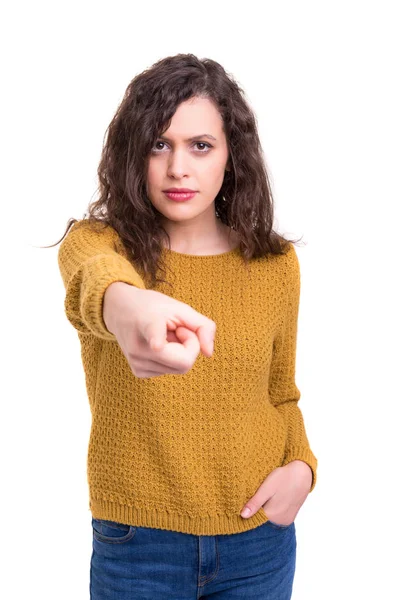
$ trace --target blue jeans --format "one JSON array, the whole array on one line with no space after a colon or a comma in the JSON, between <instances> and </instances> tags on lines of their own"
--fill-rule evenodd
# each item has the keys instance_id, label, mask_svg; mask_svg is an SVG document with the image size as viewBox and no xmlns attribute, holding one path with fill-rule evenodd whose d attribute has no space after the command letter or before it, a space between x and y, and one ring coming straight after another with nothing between
<instances>
[{"instance_id":1,"label":"blue jeans","mask_svg":"<svg viewBox=\"0 0 400 600\"><path fill-rule=\"evenodd\" d=\"M253 529L235 534L208 536L190 534L161 529L127 525L111 521L92 518L93 546L90 567L90 600L197 600L204 597L213 600L239 599L244 600L287 600L291 599L295 569L297 544L296 539L295 522L285 527L268 521Z\"/></svg>"}]
</instances>

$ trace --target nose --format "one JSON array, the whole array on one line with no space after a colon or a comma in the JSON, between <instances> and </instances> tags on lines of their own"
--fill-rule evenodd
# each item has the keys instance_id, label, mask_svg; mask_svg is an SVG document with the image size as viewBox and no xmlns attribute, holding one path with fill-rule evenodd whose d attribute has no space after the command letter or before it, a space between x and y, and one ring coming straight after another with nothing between
<instances>
[{"instance_id":1,"label":"nose","mask_svg":"<svg viewBox=\"0 0 400 600\"><path fill-rule=\"evenodd\" d=\"M183 177L188 174L188 159L185 154L184 150L178 151L175 150L175 152L171 152L168 163L168 176L174 178L179 179Z\"/></svg>"}]
</instances>

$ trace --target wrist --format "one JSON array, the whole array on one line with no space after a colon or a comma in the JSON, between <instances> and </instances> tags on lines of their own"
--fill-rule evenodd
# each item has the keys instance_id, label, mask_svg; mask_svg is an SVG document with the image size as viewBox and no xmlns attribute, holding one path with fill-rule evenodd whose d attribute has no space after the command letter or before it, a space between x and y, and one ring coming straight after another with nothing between
<instances>
[{"instance_id":1,"label":"wrist","mask_svg":"<svg viewBox=\"0 0 400 600\"><path fill-rule=\"evenodd\" d=\"M288 465L285 466L293 465L292 469L293 468L294 468L300 472L302 471L306 474L310 476L312 480L313 474L313 472L310 466L306 462L299 459L296 459L286 464Z\"/></svg>"},{"instance_id":2,"label":"wrist","mask_svg":"<svg viewBox=\"0 0 400 600\"><path fill-rule=\"evenodd\" d=\"M118 313L116 306L116 302L117 296L122 286L130 285L120 281L116 281L111 283L106 289L103 298L103 309L102 313L104 322L107 328L110 333L114 334L115 321L115 317Z\"/></svg>"}]
</instances>

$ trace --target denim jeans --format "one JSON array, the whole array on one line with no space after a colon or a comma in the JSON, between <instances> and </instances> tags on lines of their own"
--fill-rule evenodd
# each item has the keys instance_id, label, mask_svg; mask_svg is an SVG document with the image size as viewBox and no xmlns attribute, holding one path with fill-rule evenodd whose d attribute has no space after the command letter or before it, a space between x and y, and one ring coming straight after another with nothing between
<instances>
[{"instance_id":1,"label":"denim jeans","mask_svg":"<svg viewBox=\"0 0 400 600\"><path fill-rule=\"evenodd\" d=\"M197 600L204 597L213 600L239 599L244 600L287 600L291 598L295 569L297 544L296 539L295 523L285 526L268 521L253 529L235 534L208 536L196 535L154 528L127 525L111 521L92 518L93 548L90 565L90 600Z\"/></svg>"}]
</instances>

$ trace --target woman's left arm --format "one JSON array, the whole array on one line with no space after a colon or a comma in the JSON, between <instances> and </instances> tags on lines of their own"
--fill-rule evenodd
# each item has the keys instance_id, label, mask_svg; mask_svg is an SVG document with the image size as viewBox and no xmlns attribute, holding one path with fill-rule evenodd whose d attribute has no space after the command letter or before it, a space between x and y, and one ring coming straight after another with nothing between
<instances>
[{"instance_id":1,"label":"woman's left arm","mask_svg":"<svg viewBox=\"0 0 400 600\"><path fill-rule=\"evenodd\" d=\"M241 516L250 517L262 507L268 509L268 516L275 520L292 522L299 509L308 495L315 487L317 478L317 459L311 449L305 428L303 416L298 404L300 393L295 381L297 333L300 293L300 270L298 258L294 247L292 242L285 256L285 274L283 285L287 286L287 304L281 327L274 340L272 359L269 378L269 398L271 403L280 414L285 425L286 437L285 453L282 465L272 471L258 489L254 496L244 506L250 508L250 512L246 515L242 511Z\"/></svg>"},{"instance_id":2,"label":"woman's left arm","mask_svg":"<svg viewBox=\"0 0 400 600\"><path fill-rule=\"evenodd\" d=\"M317 474L317 460L311 449L305 428L303 416L298 404L301 395L295 381L297 333L300 293L300 270L299 261L294 246L290 242L290 247L286 255L287 263L287 303L286 316L281 328L274 342L274 346L269 381L269 399L283 419L287 435L284 460L282 466L296 460L304 461L310 468L312 472L312 481L309 492L313 490L316 484Z\"/></svg>"}]
</instances>

